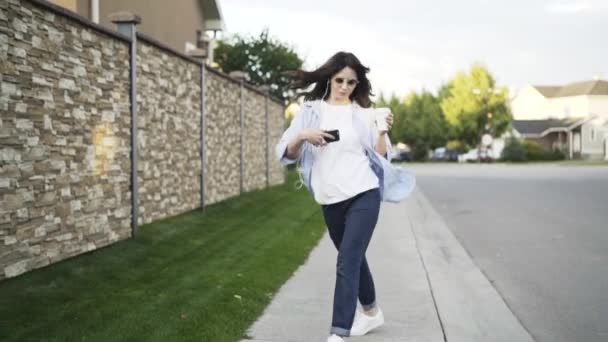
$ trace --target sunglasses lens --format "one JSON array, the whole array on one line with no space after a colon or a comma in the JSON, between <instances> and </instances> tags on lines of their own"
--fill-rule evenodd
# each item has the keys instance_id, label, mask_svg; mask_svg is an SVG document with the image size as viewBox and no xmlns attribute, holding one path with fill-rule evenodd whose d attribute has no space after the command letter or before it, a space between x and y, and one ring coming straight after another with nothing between
<instances>
[{"instance_id":1,"label":"sunglasses lens","mask_svg":"<svg viewBox=\"0 0 608 342\"><path fill-rule=\"evenodd\" d=\"M354 79L346 80L343 78L337 77L339 78L335 78L334 80L336 83L342 85L345 81L348 86L355 86L358 82L359 81Z\"/></svg>"}]
</instances>

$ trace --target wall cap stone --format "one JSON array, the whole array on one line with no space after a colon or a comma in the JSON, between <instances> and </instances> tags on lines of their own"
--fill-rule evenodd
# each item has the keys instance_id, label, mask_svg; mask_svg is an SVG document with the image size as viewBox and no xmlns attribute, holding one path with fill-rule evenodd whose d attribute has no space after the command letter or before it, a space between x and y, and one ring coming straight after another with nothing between
<instances>
[{"instance_id":1,"label":"wall cap stone","mask_svg":"<svg viewBox=\"0 0 608 342\"><path fill-rule=\"evenodd\" d=\"M141 17L133 13L126 11L121 11L119 12L111 13L109 16L110 21L111 21L116 24L127 24L129 23L137 25L141 23Z\"/></svg>"},{"instance_id":2,"label":"wall cap stone","mask_svg":"<svg viewBox=\"0 0 608 342\"><path fill-rule=\"evenodd\" d=\"M239 81L244 81L246 77L246 73L242 71L236 70L235 71L231 71L229 74L230 77Z\"/></svg>"},{"instance_id":3,"label":"wall cap stone","mask_svg":"<svg viewBox=\"0 0 608 342\"><path fill-rule=\"evenodd\" d=\"M206 49L197 48L188 52L188 55L193 58L200 59L205 59L208 57L208 53Z\"/></svg>"}]
</instances>

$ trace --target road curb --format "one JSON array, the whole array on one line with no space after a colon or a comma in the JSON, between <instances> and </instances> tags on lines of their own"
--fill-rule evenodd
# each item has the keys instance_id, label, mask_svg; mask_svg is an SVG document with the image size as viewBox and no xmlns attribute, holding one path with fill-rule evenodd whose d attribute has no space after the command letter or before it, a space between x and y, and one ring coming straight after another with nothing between
<instances>
[{"instance_id":1,"label":"road curb","mask_svg":"<svg viewBox=\"0 0 608 342\"><path fill-rule=\"evenodd\" d=\"M533 338L509 308L502 297L473 261L469 255L422 192L416 189L412 199L405 203L406 208L421 257L430 282L431 290L438 312L447 342L534 342Z\"/></svg>"}]
</instances>

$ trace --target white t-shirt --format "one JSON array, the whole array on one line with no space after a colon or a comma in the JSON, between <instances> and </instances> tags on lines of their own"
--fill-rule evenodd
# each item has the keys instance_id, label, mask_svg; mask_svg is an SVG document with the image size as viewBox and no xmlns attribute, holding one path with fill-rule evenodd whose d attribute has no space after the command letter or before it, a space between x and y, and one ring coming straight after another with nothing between
<instances>
[{"instance_id":1,"label":"white t-shirt","mask_svg":"<svg viewBox=\"0 0 608 342\"><path fill-rule=\"evenodd\" d=\"M378 187L379 183L377 176L371 170L369 160L365 153L358 136L353 126L353 107L349 105L331 105L322 100L321 105L321 129L326 130L339 129L340 140L336 142L331 142L324 146L313 147L313 156L314 160L311 177L311 183L316 201L320 204L333 204L350 198L362 192Z\"/></svg>"}]
</instances>

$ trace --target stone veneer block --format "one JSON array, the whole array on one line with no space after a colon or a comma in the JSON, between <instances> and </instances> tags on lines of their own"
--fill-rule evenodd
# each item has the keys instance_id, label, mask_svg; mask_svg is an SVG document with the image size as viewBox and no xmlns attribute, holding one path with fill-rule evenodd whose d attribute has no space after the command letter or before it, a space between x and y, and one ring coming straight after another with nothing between
<instances>
[{"instance_id":1,"label":"stone veneer block","mask_svg":"<svg viewBox=\"0 0 608 342\"><path fill-rule=\"evenodd\" d=\"M163 218L177 215L200 207L200 174L201 170L200 149L200 66L139 39L137 52L138 132L139 164L138 176L139 188L140 224L152 222Z\"/></svg>"},{"instance_id":2,"label":"stone veneer block","mask_svg":"<svg viewBox=\"0 0 608 342\"><path fill-rule=\"evenodd\" d=\"M131 190L129 67L129 46L120 36L98 30L79 19L49 11L44 5L24 0L11 0L0 4L0 281L131 237ZM137 56L139 183L139 223L144 224L192 210L200 207L200 114L200 65L142 37L138 42ZM227 76L210 70L207 74L205 106L207 161L205 168L205 201L207 205L238 195L240 190L240 142L242 133L244 150L243 181L245 191L260 189L266 186L266 133L269 138L270 185L285 183L285 168L274 158L274 147L284 129L284 105L268 99L270 132L266 132L265 95L247 88L244 89L244 128L241 133L240 110L240 84Z\"/></svg>"},{"instance_id":3,"label":"stone veneer block","mask_svg":"<svg viewBox=\"0 0 608 342\"><path fill-rule=\"evenodd\" d=\"M123 41L102 33L69 18L52 14L28 1L13 0L0 7L0 68L1 74L0 116L2 120L0 127L0 207L0 280L101 247L130 236L131 231L128 218L130 213L129 150L129 46Z\"/></svg>"},{"instance_id":4,"label":"stone veneer block","mask_svg":"<svg viewBox=\"0 0 608 342\"><path fill-rule=\"evenodd\" d=\"M244 190L249 191L261 189L266 187L266 127L265 102L266 98L255 92L245 88L244 100L245 98L244 117L243 148L244 148Z\"/></svg>"},{"instance_id":5,"label":"stone veneer block","mask_svg":"<svg viewBox=\"0 0 608 342\"><path fill-rule=\"evenodd\" d=\"M205 175L206 175L205 184L205 204L212 204L234 196L239 195L240 183L240 87L238 83L209 72L206 79L205 105L206 127L205 131L207 151Z\"/></svg>"},{"instance_id":6,"label":"stone veneer block","mask_svg":"<svg viewBox=\"0 0 608 342\"><path fill-rule=\"evenodd\" d=\"M271 185L277 185L284 184L286 180L286 169L277 159L275 153L275 145L278 143L285 128L286 123L285 116L285 107L275 102L269 102L269 132L270 136L269 151L271 157L269 165L270 172L269 183Z\"/></svg>"}]
</instances>

